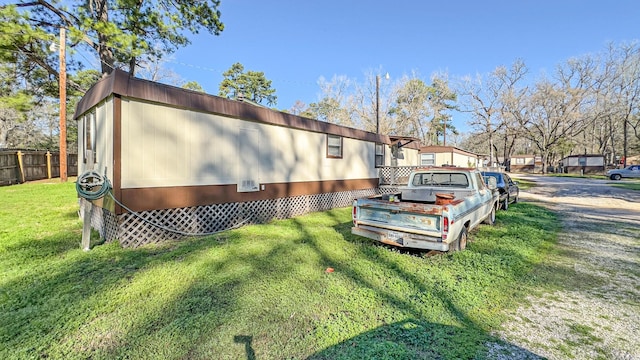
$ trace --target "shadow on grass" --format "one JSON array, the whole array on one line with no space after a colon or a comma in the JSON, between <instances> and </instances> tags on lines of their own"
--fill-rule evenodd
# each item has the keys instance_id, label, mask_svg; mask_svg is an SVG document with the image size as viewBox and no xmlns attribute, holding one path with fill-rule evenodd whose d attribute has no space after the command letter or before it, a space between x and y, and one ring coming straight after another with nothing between
<instances>
[{"instance_id":1,"label":"shadow on grass","mask_svg":"<svg viewBox=\"0 0 640 360\"><path fill-rule=\"evenodd\" d=\"M350 262L340 261L332 257L328 251L323 250L324 246L314 242L315 249L322 258L324 262L334 267L336 272L343 274L361 287L371 289L381 298L381 302L391 306L413 319L382 326L340 343L313 355L309 359L391 358L411 359L418 358L465 359L485 356L491 350L486 343L501 343L489 334L491 327L486 324L479 324L469 313L471 304L465 296L457 293L456 286L463 282L473 282L472 268L461 268L459 273L451 283L445 278L442 282L425 280L424 274L415 274L398 262L387 256L380 256L381 252L397 250L384 246L376 246L374 242L361 240L350 233L351 223L338 223L341 219L335 218L338 224L333 227L348 242L353 242L361 246L363 251L356 255L359 259L383 268L383 272L402 279L413 290L414 296L406 297L390 288L380 285L361 269L350 266ZM490 256L497 258L507 257L529 265L527 260L505 248L502 252L492 252ZM443 255L438 264L447 267L451 257L463 257L462 265L472 265L473 261L467 263L463 258L471 252L464 252L452 255ZM424 310L433 306L442 308L445 316L430 314ZM435 318L444 318L458 326L453 326L434 322ZM518 349L524 358L538 358L537 356L523 349ZM399 250L406 255L413 256L417 253L410 250ZM510 272L509 264L503 264L500 271ZM513 349L518 347L502 343L506 347ZM388 322L393 318L383 319L382 323ZM300 225L301 231L307 231ZM474 297L479 294L467 294Z\"/></svg>"},{"instance_id":2,"label":"shadow on grass","mask_svg":"<svg viewBox=\"0 0 640 360\"><path fill-rule=\"evenodd\" d=\"M1 263L11 262L11 257L18 257L26 264L16 264L16 268L24 266L19 275L6 276L0 284L0 341L4 350L0 352L11 358L49 357L58 358L76 357L81 353L90 354L97 349L120 352L115 343L126 344L128 339L115 339L112 330L104 329L103 335L109 339L86 339L83 334L72 335L89 325L98 323L103 316L120 311L111 304L106 304L101 300L106 294L108 298L131 285L140 273L151 271L157 266L182 260L186 257L195 256L216 246L210 241L185 241L133 250L121 249L118 244L110 244L85 252L79 249L80 234L71 238L64 231L36 241L25 241L11 246L0 258ZM209 308L223 309L232 299L216 299L214 289L205 289L195 286L191 291L192 296L184 298L178 297L183 312L180 316L198 316L198 309L202 309L198 300L207 299L214 302ZM142 329L149 330L158 324L158 319L149 318L147 324L140 325ZM231 278L225 286L232 287L239 282ZM52 344L58 344L53 353L49 353ZM59 346L68 341L68 348ZM131 321L126 319L118 319L124 322ZM126 325L126 329L131 329L131 325Z\"/></svg>"},{"instance_id":3,"label":"shadow on grass","mask_svg":"<svg viewBox=\"0 0 640 360\"><path fill-rule=\"evenodd\" d=\"M221 357L255 359L300 357L319 358L375 358L377 354L398 354L388 358L481 358L490 351L489 343L527 352L512 345L502 343L490 334L493 325L485 323L474 312L474 302L462 296L464 291L475 291L480 298L484 290L492 291L490 280L476 278L475 267L488 263L496 267L496 276L508 275L517 281L524 278L519 267L510 268L511 260L530 267L525 255L503 247L471 243L469 251L426 260L408 252L400 254L350 234L351 225L342 214L332 210L322 214L330 218L335 235L328 240L319 231L327 231L326 225L299 218L287 220L290 234L277 238L266 231L280 232L278 226L266 225L253 233L243 230L212 237L128 250L109 243L86 253L78 249L80 233L71 238L64 234L56 234L33 245L11 249L26 259L38 259L31 269L0 284L0 340L13 358L43 357L60 358L178 358L208 359ZM357 318L359 303L341 304L359 295L331 293L334 281L345 287L352 285L362 292L374 294L376 304L387 309L372 320ZM440 278L413 269L424 265L452 267L460 272ZM311 277L301 272L301 264L319 268L335 267L336 276ZM336 337L328 337L322 332L328 328L337 332ZM348 246L352 251L346 255L333 250ZM521 226L534 227L537 222L524 219ZM397 291L396 285L411 289L407 292ZM436 315L426 310L434 307L441 312ZM342 323L351 329L340 334ZM333 302L323 303L323 297L333 298ZM392 281L379 280L386 273ZM174 284L165 290L163 282ZM411 255L410 265L404 261Z\"/></svg>"},{"instance_id":4,"label":"shadow on grass","mask_svg":"<svg viewBox=\"0 0 640 360\"><path fill-rule=\"evenodd\" d=\"M542 359L541 357L525 349L505 342L497 338L489 336L479 339L475 329L438 324L417 319L408 319L402 321L378 327L323 350L307 358L308 360L369 359L462 359L483 358L477 352L478 347L483 346L488 349L485 355L492 359L499 358L508 358L517 354L517 358L525 360Z\"/></svg>"}]
</instances>

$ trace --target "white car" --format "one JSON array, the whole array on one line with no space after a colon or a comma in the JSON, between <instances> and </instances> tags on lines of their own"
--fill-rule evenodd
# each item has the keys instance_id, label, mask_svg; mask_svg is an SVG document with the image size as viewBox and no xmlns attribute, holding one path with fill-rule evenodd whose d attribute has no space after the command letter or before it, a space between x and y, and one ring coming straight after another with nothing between
<instances>
[{"instance_id":1,"label":"white car","mask_svg":"<svg viewBox=\"0 0 640 360\"><path fill-rule=\"evenodd\" d=\"M607 171L607 177L613 180L619 180L622 178L640 178L640 165L630 165L625 168L621 169L616 169Z\"/></svg>"}]
</instances>

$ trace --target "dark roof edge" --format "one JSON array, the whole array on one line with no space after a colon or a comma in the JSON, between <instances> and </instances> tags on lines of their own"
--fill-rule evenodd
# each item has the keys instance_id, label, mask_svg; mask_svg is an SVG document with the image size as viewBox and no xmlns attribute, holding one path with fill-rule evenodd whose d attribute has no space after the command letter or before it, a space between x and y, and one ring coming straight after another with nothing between
<instances>
[{"instance_id":1,"label":"dark roof edge","mask_svg":"<svg viewBox=\"0 0 640 360\"><path fill-rule=\"evenodd\" d=\"M604 155L598 154L578 154L574 155L568 155L563 158L572 158L589 157L604 157Z\"/></svg>"},{"instance_id":2,"label":"dark roof edge","mask_svg":"<svg viewBox=\"0 0 640 360\"><path fill-rule=\"evenodd\" d=\"M195 111L210 113L251 121L315 132L324 133L368 141L390 144L391 140L388 135L377 134L326 122L302 117L212 95L132 77L122 70L114 70L111 74L102 79L89 89L77 105L74 117L76 119L113 94L124 97L138 99L172 106Z\"/></svg>"}]
</instances>

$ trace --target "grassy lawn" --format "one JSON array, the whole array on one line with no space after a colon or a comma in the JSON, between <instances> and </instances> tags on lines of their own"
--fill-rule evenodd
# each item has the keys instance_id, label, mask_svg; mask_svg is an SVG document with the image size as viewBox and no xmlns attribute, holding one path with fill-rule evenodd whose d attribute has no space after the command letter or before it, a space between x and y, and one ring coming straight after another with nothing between
<instances>
[{"instance_id":1,"label":"grassy lawn","mask_svg":"<svg viewBox=\"0 0 640 360\"><path fill-rule=\"evenodd\" d=\"M464 252L432 256L390 249L350 234L351 213L348 207L261 225L248 226L214 236L136 249L123 249L114 243L95 246L87 253L80 249L82 223L78 218L74 184L53 182L0 187L0 358L108 359L119 358L142 359L432 359L481 359L486 356L485 341L497 341L490 333L501 325L504 310L517 307L531 290L544 285L532 273L554 247L558 225L555 215L532 204L517 203L506 212L499 212L496 227L483 227L470 235L473 241Z\"/></svg>"},{"instance_id":2,"label":"grassy lawn","mask_svg":"<svg viewBox=\"0 0 640 360\"><path fill-rule=\"evenodd\" d=\"M613 186L624 188L631 190L640 190L640 179L632 178L625 178L618 182L613 184ZM582 176L577 174L548 174L545 176L558 177L583 178L593 179L610 180L607 176L603 175L586 175Z\"/></svg>"},{"instance_id":3,"label":"grassy lawn","mask_svg":"<svg viewBox=\"0 0 640 360\"><path fill-rule=\"evenodd\" d=\"M555 177L580 178L599 179L607 179L607 177L603 175L589 174L583 175L572 173L548 173L544 176Z\"/></svg>"},{"instance_id":4,"label":"grassy lawn","mask_svg":"<svg viewBox=\"0 0 640 360\"><path fill-rule=\"evenodd\" d=\"M613 184L613 186L630 190L636 191L640 191L640 181L634 179L633 181L626 181Z\"/></svg>"}]
</instances>

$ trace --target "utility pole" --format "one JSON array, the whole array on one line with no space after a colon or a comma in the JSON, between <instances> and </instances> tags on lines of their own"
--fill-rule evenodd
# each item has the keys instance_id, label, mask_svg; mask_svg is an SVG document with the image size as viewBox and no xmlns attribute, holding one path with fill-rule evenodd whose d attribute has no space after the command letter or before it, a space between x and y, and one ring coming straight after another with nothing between
<instances>
[{"instance_id":1,"label":"utility pole","mask_svg":"<svg viewBox=\"0 0 640 360\"><path fill-rule=\"evenodd\" d=\"M59 145L60 151L60 179L63 183L67 181L67 164L66 121L66 44L66 36L64 27L60 27L59 65L59 84L60 106L60 121L59 119L60 135Z\"/></svg>"},{"instance_id":2,"label":"utility pole","mask_svg":"<svg viewBox=\"0 0 640 360\"><path fill-rule=\"evenodd\" d=\"M443 146L446 146L446 139L447 123L447 119L445 118L443 122Z\"/></svg>"}]
</instances>

